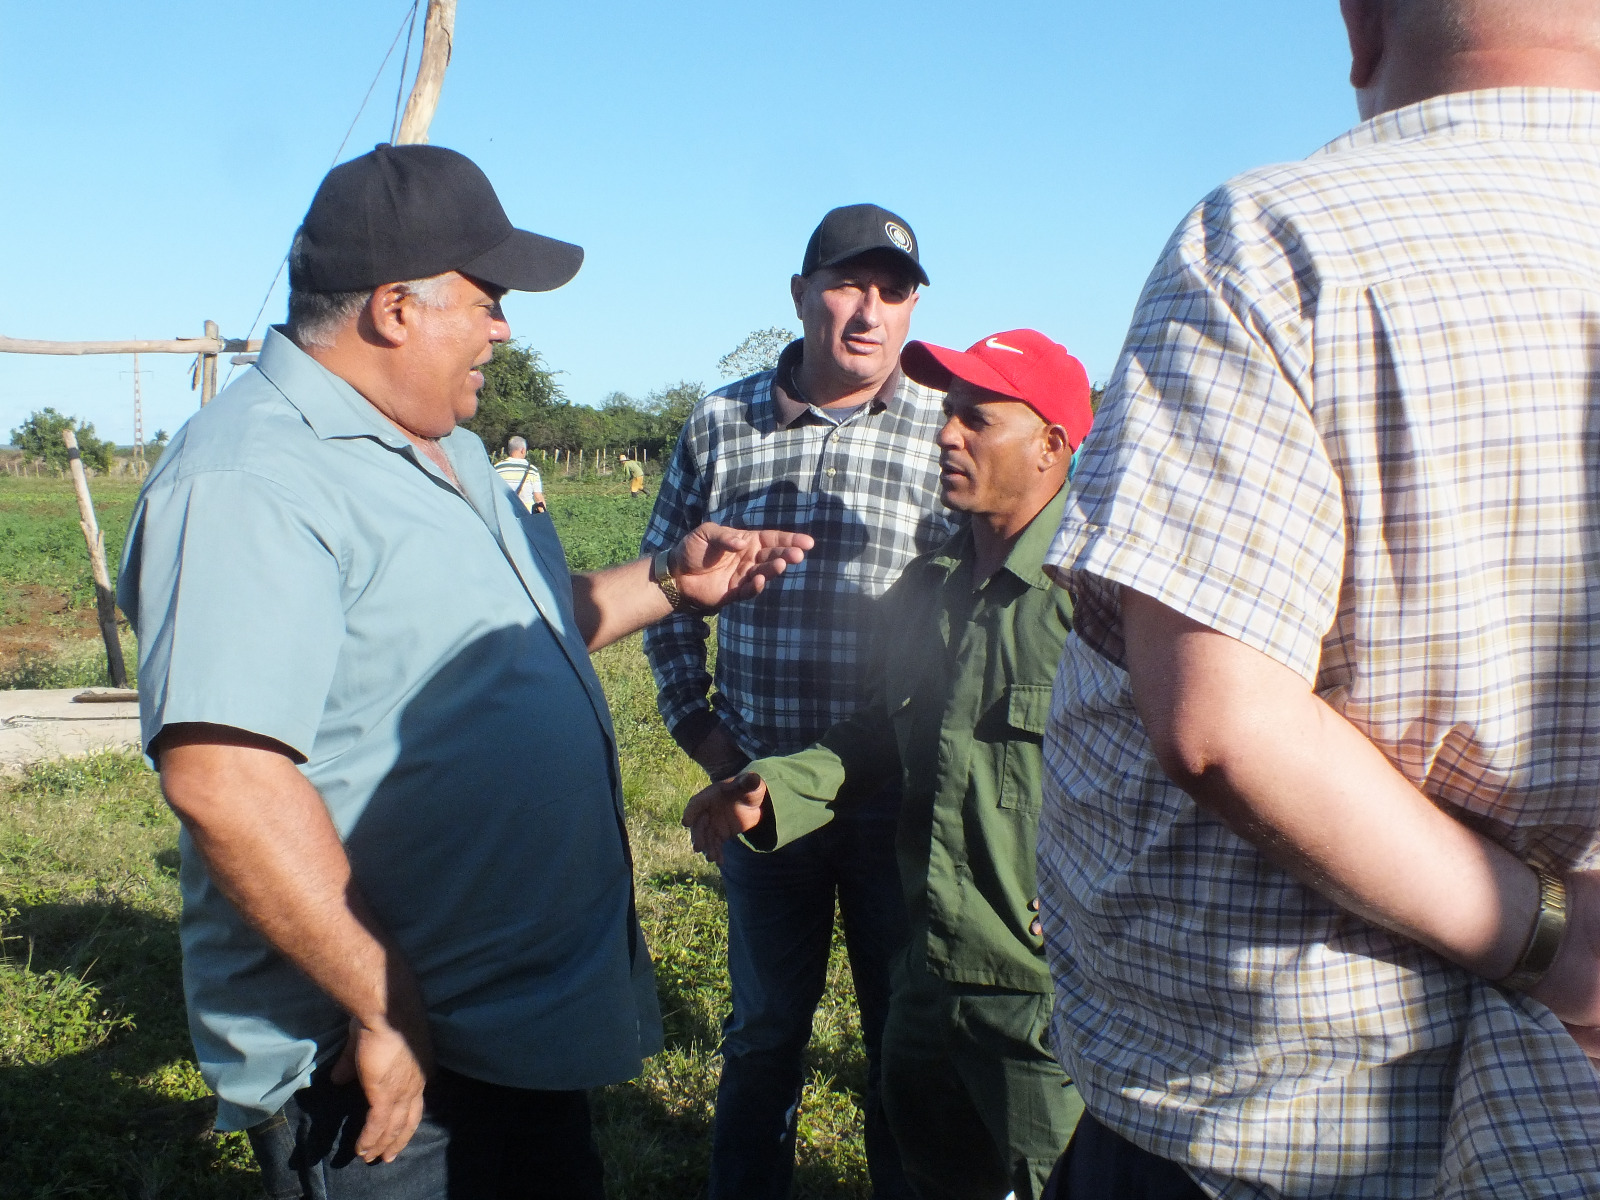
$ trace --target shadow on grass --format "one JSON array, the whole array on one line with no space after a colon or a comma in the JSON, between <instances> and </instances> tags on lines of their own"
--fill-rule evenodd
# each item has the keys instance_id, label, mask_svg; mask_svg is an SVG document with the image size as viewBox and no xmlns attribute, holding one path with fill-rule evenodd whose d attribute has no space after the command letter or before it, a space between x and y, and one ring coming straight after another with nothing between
<instances>
[{"instance_id":1,"label":"shadow on grass","mask_svg":"<svg viewBox=\"0 0 1600 1200\"><path fill-rule=\"evenodd\" d=\"M182 998L176 921L117 902L54 902L13 906L0 999L14 1035L0 1058L0 1146L5 1147L0 1196L88 1195L189 1198L255 1197L260 1188L240 1136L211 1134L215 1106L191 1060Z\"/></svg>"}]
</instances>

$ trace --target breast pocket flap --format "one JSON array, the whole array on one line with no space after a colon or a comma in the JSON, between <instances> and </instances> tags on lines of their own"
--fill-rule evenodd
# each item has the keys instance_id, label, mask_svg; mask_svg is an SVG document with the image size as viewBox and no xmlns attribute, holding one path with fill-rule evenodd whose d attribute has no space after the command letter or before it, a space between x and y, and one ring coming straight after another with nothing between
<instances>
[{"instance_id":1,"label":"breast pocket flap","mask_svg":"<svg viewBox=\"0 0 1600 1200\"><path fill-rule=\"evenodd\" d=\"M1048 685L1012 685L1007 689L1006 708L1006 720L1008 725L1016 729L1042 737L1048 722L1052 688Z\"/></svg>"}]
</instances>

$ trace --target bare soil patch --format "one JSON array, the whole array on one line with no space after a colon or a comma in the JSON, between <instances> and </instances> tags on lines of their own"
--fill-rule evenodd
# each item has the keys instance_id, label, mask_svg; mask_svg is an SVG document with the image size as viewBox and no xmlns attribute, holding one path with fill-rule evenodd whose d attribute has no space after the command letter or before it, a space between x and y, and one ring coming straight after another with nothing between
<instances>
[{"instance_id":1,"label":"bare soil patch","mask_svg":"<svg viewBox=\"0 0 1600 1200\"><path fill-rule=\"evenodd\" d=\"M8 583L6 589L4 622L0 624L0 667L8 664L23 654L51 653L68 643L97 638L98 628L94 611L72 606L70 598L57 589L34 583Z\"/></svg>"}]
</instances>

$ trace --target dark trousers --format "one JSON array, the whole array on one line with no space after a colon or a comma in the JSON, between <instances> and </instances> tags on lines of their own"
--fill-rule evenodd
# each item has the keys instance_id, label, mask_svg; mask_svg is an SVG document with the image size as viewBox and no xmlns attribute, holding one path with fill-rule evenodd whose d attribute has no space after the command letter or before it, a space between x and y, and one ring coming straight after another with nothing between
<instances>
[{"instance_id":1,"label":"dark trousers","mask_svg":"<svg viewBox=\"0 0 1600 1200\"><path fill-rule=\"evenodd\" d=\"M582 1092L535 1091L487 1084L441 1069L427 1087L424 1117L412 1139L392 1163L366 1163L353 1152L368 1110L359 1084L333 1085L321 1071L310 1086L297 1092L277 1114L247 1131L270 1200L604 1200L603 1169L593 1138L587 1096Z\"/></svg>"},{"instance_id":2,"label":"dark trousers","mask_svg":"<svg viewBox=\"0 0 1600 1200\"><path fill-rule=\"evenodd\" d=\"M1179 1165L1159 1157L1126 1140L1085 1111L1070 1144L1048 1181L1041 1200L1208 1200L1207 1195Z\"/></svg>"},{"instance_id":3,"label":"dark trousers","mask_svg":"<svg viewBox=\"0 0 1600 1200\"><path fill-rule=\"evenodd\" d=\"M908 1178L921 1200L998 1200L1010 1193L1017 1200L1039 1200L1043 1186L1070 1139L1084 1105L1046 1044L1052 997L1048 995L953 983L930 974L921 960L911 964L903 953L895 967L890 1012L883 1039L884 1104Z\"/></svg>"},{"instance_id":4,"label":"dark trousers","mask_svg":"<svg viewBox=\"0 0 1600 1200\"><path fill-rule=\"evenodd\" d=\"M772 854L757 854L735 840L727 845L722 870L729 911L729 967L733 1009L724 1024L722 1072L717 1094L709 1190L711 1200L784 1200L791 1188L805 1048L811 1036L813 1013L824 991L837 897L859 1008L868 1067L863 1138L876 1200L899 1200L910 1195L882 1107L880 1047L889 1001L889 965L907 938L907 923L894 848L895 819L887 817L840 819Z\"/></svg>"}]
</instances>

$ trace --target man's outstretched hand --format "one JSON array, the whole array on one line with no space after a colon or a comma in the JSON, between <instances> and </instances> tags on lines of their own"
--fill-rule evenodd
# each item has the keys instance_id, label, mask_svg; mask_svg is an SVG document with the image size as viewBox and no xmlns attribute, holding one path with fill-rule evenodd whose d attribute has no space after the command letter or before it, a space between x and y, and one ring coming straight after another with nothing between
<instances>
[{"instance_id":1,"label":"man's outstretched hand","mask_svg":"<svg viewBox=\"0 0 1600 1200\"><path fill-rule=\"evenodd\" d=\"M760 594L768 581L779 576L789 565L799 563L815 543L809 535L770 530L749 531L703 522L671 550L668 562L676 585L685 598L704 609L713 609Z\"/></svg>"},{"instance_id":2,"label":"man's outstretched hand","mask_svg":"<svg viewBox=\"0 0 1600 1200\"><path fill-rule=\"evenodd\" d=\"M760 776L752 772L745 772L733 778L713 783L693 796L685 808L681 823L691 831L693 849L719 865L723 860L723 847L729 838L748 832L760 822L768 789Z\"/></svg>"}]
</instances>

